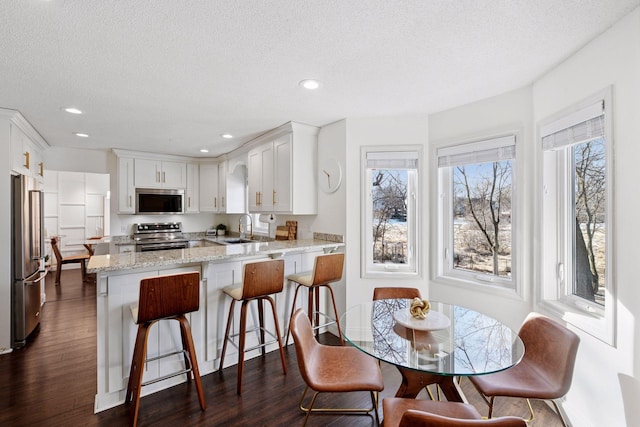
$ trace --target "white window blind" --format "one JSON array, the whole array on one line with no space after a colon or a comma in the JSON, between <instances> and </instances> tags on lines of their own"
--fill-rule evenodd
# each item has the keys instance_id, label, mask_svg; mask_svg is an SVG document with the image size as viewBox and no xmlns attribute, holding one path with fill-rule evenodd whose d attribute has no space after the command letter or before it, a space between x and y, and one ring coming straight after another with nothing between
<instances>
[{"instance_id":1,"label":"white window blind","mask_svg":"<svg viewBox=\"0 0 640 427\"><path fill-rule=\"evenodd\" d=\"M405 152L367 152L366 157L366 167L370 169L417 169L418 157L418 152L409 151Z\"/></svg>"},{"instance_id":2,"label":"white window blind","mask_svg":"<svg viewBox=\"0 0 640 427\"><path fill-rule=\"evenodd\" d=\"M516 151L515 140L515 134L506 136L449 147L445 147L437 150L438 162L438 167L448 167L491 162L514 159Z\"/></svg>"},{"instance_id":3,"label":"white window blind","mask_svg":"<svg viewBox=\"0 0 640 427\"><path fill-rule=\"evenodd\" d=\"M551 150L600 138L604 136L604 102L600 101L585 108L575 112L559 120L541 128L542 144L543 150Z\"/></svg>"}]
</instances>

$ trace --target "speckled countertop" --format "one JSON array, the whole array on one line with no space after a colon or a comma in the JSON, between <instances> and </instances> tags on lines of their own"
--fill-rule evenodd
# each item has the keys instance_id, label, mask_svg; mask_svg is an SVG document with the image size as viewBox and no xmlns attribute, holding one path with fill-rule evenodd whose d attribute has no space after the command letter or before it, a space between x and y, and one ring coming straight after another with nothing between
<instances>
[{"instance_id":1,"label":"speckled countertop","mask_svg":"<svg viewBox=\"0 0 640 427\"><path fill-rule=\"evenodd\" d=\"M88 273L94 273L110 271L115 271L163 266L175 266L183 264L217 261L230 259L264 255L265 256L290 252L340 247L345 245L343 243L314 239L307 239L303 240L288 240L250 243L181 249L145 252L134 252L118 254L99 255L91 257L87 267Z\"/></svg>"}]
</instances>

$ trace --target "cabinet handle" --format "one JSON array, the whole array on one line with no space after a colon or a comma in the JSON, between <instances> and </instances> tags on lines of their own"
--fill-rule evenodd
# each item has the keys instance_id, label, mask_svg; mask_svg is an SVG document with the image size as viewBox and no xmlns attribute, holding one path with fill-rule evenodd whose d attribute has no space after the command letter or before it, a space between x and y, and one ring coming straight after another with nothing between
<instances>
[{"instance_id":1,"label":"cabinet handle","mask_svg":"<svg viewBox=\"0 0 640 427\"><path fill-rule=\"evenodd\" d=\"M214 197L214 208L217 209L217 197Z\"/></svg>"},{"instance_id":2,"label":"cabinet handle","mask_svg":"<svg viewBox=\"0 0 640 427\"><path fill-rule=\"evenodd\" d=\"M29 168L30 170L30 154L28 151L24 153L25 161L24 167L28 170Z\"/></svg>"},{"instance_id":3,"label":"cabinet handle","mask_svg":"<svg viewBox=\"0 0 640 427\"><path fill-rule=\"evenodd\" d=\"M272 205L276 206L276 190L274 189L272 193Z\"/></svg>"},{"instance_id":4,"label":"cabinet handle","mask_svg":"<svg viewBox=\"0 0 640 427\"><path fill-rule=\"evenodd\" d=\"M226 197L222 196L221 201L221 207L224 208L225 208L225 198Z\"/></svg>"},{"instance_id":5,"label":"cabinet handle","mask_svg":"<svg viewBox=\"0 0 640 427\"><path fill-rule=\"evenodd\" d=\"M189 209L191 206L190 201L190 197L188 197L188 203L187 204Z\"/></svg>"},{"instance_id":6,"label":"cabinet handle","mask_svg":"<svg viewBox=\"0 0 640 427\"><path fill-rule=\"evenodd\" d=\"M156 171L156 182L158 182L159 184L160 180L160 172L158 171Z\"/></svg>"},{"instance_id":7,"label":"cabinet handle","mask_svg":"<svg viewBox=\"0 0 640 427\"><path fill-rule=\"evenodd\" d=\"M165 183L166 181L166 174L163 170L162 175L162 182Z\"/></svg>"},{"instance_id":8,"label":"cabinet handle","mask_svg":"<svg viewBox=\"0 0 640 427\"><path fill-rule=\"evenodd\" d=\"M43 162L40 162L39 165L39 174L42 178L43 176L44 166Z\"/></svg>"},{"instance_id":9,"label":"cabinet handle","mask_svg":"<svg viewBox=\"0 0 640 427\"><path fill-rule=\"evenodd\" d=\"M260 206L262 205L262 193L260 192L256 193L258 194L258 201L257 205Z\"/></svg>"},{"instance_id":10,"label":"cabinet handle","mask_svg":"<svg viewBox=\"0 0 640 427\"><path fill-rule=\"evenodd\" d=\"M132 197L133 196L129 195L129 201L128 206L131 207L132 205Z\"/></svg>"}]
</instances>

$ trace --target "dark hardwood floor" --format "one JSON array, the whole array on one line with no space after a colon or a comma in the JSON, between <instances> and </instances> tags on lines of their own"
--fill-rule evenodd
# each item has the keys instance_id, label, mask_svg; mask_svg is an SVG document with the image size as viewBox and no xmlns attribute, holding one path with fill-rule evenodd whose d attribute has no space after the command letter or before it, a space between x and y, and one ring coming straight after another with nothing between
<instances>
[{"instance_id":1,"label":"dark hardwood floor","mask_svg":"<svg viewBox=\"0 0 640 427\"><path fill-rule=\"evenodd\" d=\"M128 406L123 405L94 415L93 404L96 387L96 313L95 284L81 282L79 270L67 270L62 273L61 286L54 286L53 274L48 276L46 285L47 301L43 309L41 328L25 348L0 356L0 426L128 426ZM204 376L203 381L208 406L205 412L200 411L193 384L185 384L142 398L139 419L139 426L293 426L302 424L303 415L296 406L305 386L298 371L294 347L290 345L287 350L287 376L283 375L277 352L246 362L242 397L236 395L236 372L235 367ZM372 417L347 415L311 415L309 426L374 426L375 422ZM317 404L338 405L368 405L369 397L365 392L347 395L322 396ZM536 419L528 425L550 427L562 425L555 413L543 403L533 401ZM496 415L516 414L526 416L527 412L524 401L513 399L499 399L496 408ZM385 389L381 397L393 396L401 378L393 366L384 365ZM487 407L468 380L462 380L461 387L468 399L481 413L486 414ZM324 342L334 344L338 340L327 334L321 337Z\"/></svg>"}]
</instances>

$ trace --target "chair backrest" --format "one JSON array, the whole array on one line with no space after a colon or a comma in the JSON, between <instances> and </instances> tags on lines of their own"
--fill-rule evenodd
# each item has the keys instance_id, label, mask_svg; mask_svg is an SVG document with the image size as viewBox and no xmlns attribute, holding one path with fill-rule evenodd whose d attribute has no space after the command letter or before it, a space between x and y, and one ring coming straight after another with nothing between
<instances>
[{"instance_id":1,"label":"chair backrest","mask_svg":"<svg viewBox=\"0 0 640 427\"><path fill-rule=\"evenodd\" d=\"M524 361L536 367L539 375L543 375L550 385L547 396L541 396L541 398L554 399L564 396L568 391L571 384L577 351L580 339L576 334L565 327L547 317L537 313L530 313L524 321L519 333L525 347Z\"/></svg>"},{"instance_id":2,"label":"chair backrest","mask_svg":"<svg viewBox=\"0 0 640 427\"><path fill-rule=\"evenodd\" d=\"M318 255L315 259L313 273L313 285L320 285L338 281L342 278L344 262L344 253L334 253L330 254Z\"/></svg>"},{"instance_id":3,"label":"chair backrest","mask_svg":"<svg viewBox=\"0 0 640 427\"><path fill-rule=\"evenodd\" d=\"M416 410L407 410L403 415L400 421L399 427L527 427L527 423L522 419L518 417L509 416L489 419L468 419L452 418Z\"/></svg>"},{"instance_id":4,"label":"chair backrest","mask_svg":"<svg viewBox=\"0 0 640 427\"><path fill-rule=\"evenodd\" d=\"M191 272L172 275L159 276L142 279L140 285L137 322L138 324L179 315L199 310L199 292L200 272Z\"/></svg>"},{"instance_id":5,"label":"chair backrest","mask_svg":"<svg viewBox=\"0 0 640 427\"><path fill-rule=\"evenodd\" d=\"M323 363L317 360L314 356L320 345L316 340L310 323L308 317L304 311L299 308L293 314L291 322L291 333L294 339L298 366L301 375L304 381L308 384L312 383L311 379L311 375L317 363Z\"/></svg>"},{"instance_id":6,"label":"chair backrest","mask_svg":"<svg viewBox=\"0 0 640 427\"><path fill-rule=\"evenodd\" d=\"M420 292L417 288L397 287L378 287L374 289L373 296L373 301L384 299L397 299L401 298L406 299L412 299L416 297L421 298Z\"/></svg>"},{"instance_id":7,"label":"chair backrest","mask_svg":"<svg viewBox=\"0 0 640 427\"><path fill-rule=\"evenodd\" d=\"M62 256L59 249L58 244L60 240L59 236L53 236L51 239L51 245L58 264L62 263Z\"/></svg>"},{"instance_id":8,"label":"chair backrest","mask_svg":"<svg viewBox=\"0 0 640 427\"><path fill-rule=\"evenodd\" d=\"M284 259L275 259L271 260L252 262L244 264L243 271L242 299L248 299L278 293L283 290L284 282Z\"/></svg>"}]
</instances>

